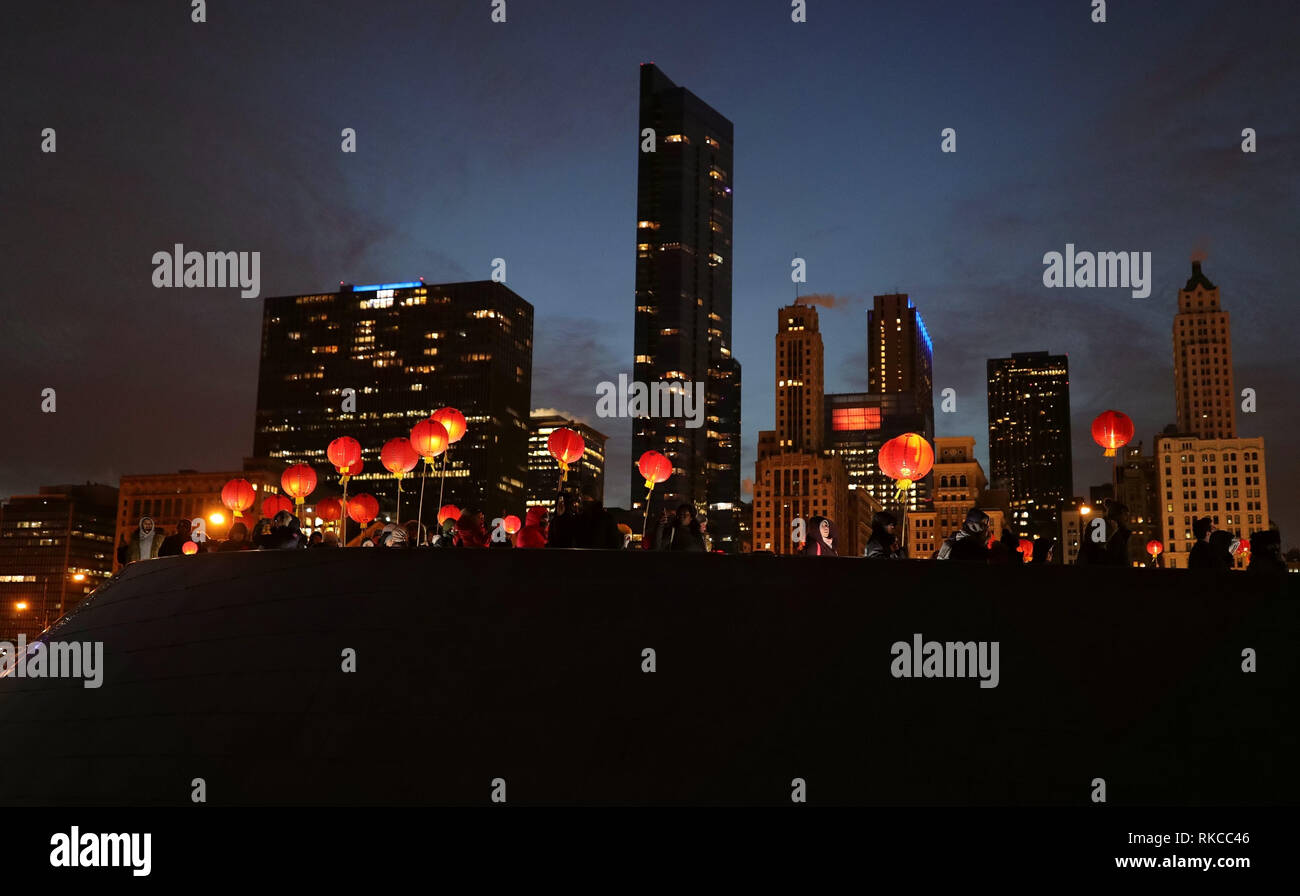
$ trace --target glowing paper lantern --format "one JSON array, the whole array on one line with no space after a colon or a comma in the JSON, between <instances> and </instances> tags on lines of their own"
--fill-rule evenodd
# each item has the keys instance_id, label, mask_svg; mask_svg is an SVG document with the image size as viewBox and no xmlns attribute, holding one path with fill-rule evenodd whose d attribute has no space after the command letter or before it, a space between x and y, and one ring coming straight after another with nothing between
<instances>
[{"instance_id":1,"label":"glowing paper lantern","mask_svg":"<svg viewBox=\"0 0 1300 896\"><path fill-rule=\"evenodd\" d=\"M410 432L409 441L413 448L430 465L434 459L445 451L449 443L449 438L446 430L441 423L433 420L424 420L414 426Z\"/></svg>"},{"instance_id":2,"label":"glowing paper lantern","mask_svg":"<svg viewBox=\"0 0 1300 896\"><path fill-rule=\"evenodd\" d=\"M510 535L516 534L520 529L522 525L521 520L516 515L507 515L503 521L503 526L506 533Z\"/></svg>"},{"instance_id":3,"label":"glowing paper lantern","mask_svg":"<svg viewBox=\"0 0 1300 896\"><path fill-rule=\"evenodd\" d=\"M933 449L925 438L915 433L905 433L885 443L879 451L878 463L880 470L892 479L896 480L897 490L896 498L901 501L908 489L912 487L915 481L927 475L932 468L934 459Z\"/></svg>"},{"instance_id":4,"label":"glowing paper lantern","mask_svg":"<svg viewBox=\"0 0 1300 896\"><path fill-rule=\"evenodd\" d=\"M191 540L185 542L182 547L182 552L186 555L192 555L198 553L198 544Z\"/></svg>"},{"instance_id":5,"label":"glowing paper lantern","mask_svg":"<svg viewBox=\"0 0 1300 896\"><path fill-rule=\"evenodd\" d=\"M453 444L459 441L465 434L467 430L467 424L466 419L460 411L454 408L444 407L434 412L430 418L443 426L447 433L449 443Z\"/></svg>"},{"instance_id":6,"label":"glowing paper lantern","mask_svg":"<svg viewBox=\"0 0 1300 896\"><path fill-rule=\"evenodd\" d=\"M231 479L222 489L221 498L223 505L232 512L236 518L242 517L242 512L253 505L255 498L255 493L251 484L246 479Z\"/></svg>"},{"instance_id":7,"label":"glowing paper lantern","mask_svg":"<svg viewBox=\"0 0 1300 896\"><path fill-rule=\"evenodd\" d=\"M1241 538L1238 542L1234 553L1237 556L1241 556L1249 554L1250 550L1249 540L1245 538Z\"/></svg>"},{"instance_id":8,"label":"glowing paper lantern","mask_svg":"<svg viewBox=\"0 0 1300 896\"><path fill-rule=\"evenodd\" d=\"M336 498L325 498L318 502L316 506L316 513L322 521L331 522L339 520L342 515L342 504L340 500Z\"/></svg>"},{"instance_id":9,"label":"glowing paper lantern","mask_svg":"<svg viewBox=\"0 0 1300 896\"><path fill-rule=\"evenodd\" d=\"M1032 560L1034 548L1034 543L1031 539L1023 538L1019 542L1019 550L1022 555L1023 561L1027 563Z\"/></svg>"},{"instance_id":10,"label":"glowing paper lantern","mask_svg":"<svg viewBox=\"0 0 1300 896\"><path fill-rule=\"evenodd\" d=\"M327 448L327 456L329 460L336 468L339 474L345 479L360 472L362 461L362 449L360 444L356 439L346 436L334 439Z\"/></svg>"},{"instance_id":11,"label":"glowing paper lantern","mask_svg":"<svg viewBox=\"0 0 1300 896\"><path fill-rule=\"evenodd\" d=\"M1128 416L1118 411L1108 410L1097 416L1091 426L1091 433L1095 442L1105 449L1104 456L1111 457L1116 455L1117 449L1125 445L1132 439L1134 432L1134 424Z\"/></svg>"},{"instance_id":12,"label":"glowing paper lantern","mask_svg":"<svg viewBox=\"0 0 1300 896\"><path fill-rule=\"evenodd\" d=\"M350 498L348 502L348 514L351 519L361 525L366 525L378 515L379 504L376 498L369 494L363 493Z\"/></svg>"},{"instance_id":13,"label":"glowing paper lantern","mask_svg":"<svg viewBox=\"0 0 1300 896\"><path fill-rule=\"evenodd\" d=\"M645 481L649 496L649 492L656 484L666 481L672 474L672 461L664 455L652 449L644 453L638 461L638 471Z\"/></svg>"},{"instance_id":14,"label":"glowing paper lantern","mask_svg":"<svg viewBox=\"0 0 1300 896\"><path fill-rule=\"evenodd\" d=\"M561 470L561 482L567 478L568 466L582 457L585 450L585 443L581 436L573 430L566 428L557 428L550 435L548 439L548 449L551 454L558 462Z\"/></svg>"},{"instance_id":15,"label":"glowing paper lantern","mask_svg":"<svg viewBox=\"0 0 1300 896\"><path fill-rule=\"evenodd\" d=\"M407 437L398 437L388 441L381 450L381 461L385 468L399 480L399 488L401 477L412 470L420 460L420 456Z\"/></svg>"},{"instance_id":16,"label":"glowing paper lantern","mask_svg":"<svg viewBox=\"0 0 1300 896\"><path fill-rule=\"evenodd\" d=\"M262 516L266 518L273 518L278 512L283 511L293 512L294 508L294 504L287 498L282 495L272 495L263 500L261 507Z\"/></svg>"},{"instance_id":17,"label":"glowing paper lantern","mask_svg":"<svg viewBox=\"0 0 1300 896\"><path fill-rule=\"evenodd\" d=\"M444 524L449 519L458 521L461 515L461 510L454 505L449 504L442 507L438 512L437 519L440 526Z\"/></svg>"},{"instance_id":18,"label":"glowing paper lantern","mask_svg":"<svg viewBox=\"0 0 1300 896\"><path fill-rule=\"evenodd\" d=\"M294 499L295 505L299 506L303 504L306 497L317 487L317 477L312 467L306 464L297 464L288 468L281 477L281 484L284 492Z\"/></svg>"},{"instance_id":19,"label":"glowing paper lantern","mask_svg":"<svg viewBox=\"0 0 1300 896\"><path fill-rule=\"evenodd\" d=\"M1159 554L1163 552L1163 543L1159 540L1153 539L1147 543L1146 548L1147 553L1151 555L1153 564L1155 562Z\"/></svg>"}]
</instances>

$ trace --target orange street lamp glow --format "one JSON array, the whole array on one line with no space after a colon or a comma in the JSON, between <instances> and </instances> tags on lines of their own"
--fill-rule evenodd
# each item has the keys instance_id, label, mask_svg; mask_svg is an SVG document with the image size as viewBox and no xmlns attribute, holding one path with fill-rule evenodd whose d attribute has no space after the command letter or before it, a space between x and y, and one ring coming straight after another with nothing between
<instances>
[{"instance_id":1,"label":"orange street lamp glow","mask_svg":"<svg viewBox=\"0 0 1300 896\"><path fill-rule=\"evenodd\" d=\"M1080 509L1080 513L1083 515L1087 515L1091 513L1091 508L1087 506L1082 506Z\"/></svg>"},{"instance_id":2,"label":"orange street lamp glow","mask_svg":"<svg viewBox=\"0 0 1300 896\"><path fill-rule=\"evenodd\" d=\"M85 575L82 573L78 573L73 576L74 581L81 582L85 580Z\"/></svg>"},{"instance_id":3,"label":"orange street lamp glow","mask_svg":"<svg viewBox=\"0 0 1300 896\"><path fill-rule=\"evenodd\" d=\"M213 512L209 517L209 522L213 525L217 526L222 525L225 521L224 515L219 512Z\"/></svg>"},{"instance_id":4,"label":"orange street lamp glow","mask_svg":"<svg viewBox=\"0 0 1300 896\"><path fill-rule=\"evenodd\" d=\"M19 611L23 611L27 609L28 605L25 601L19 601L15 603L15 609Z\"/></svg>"}]
</instances>

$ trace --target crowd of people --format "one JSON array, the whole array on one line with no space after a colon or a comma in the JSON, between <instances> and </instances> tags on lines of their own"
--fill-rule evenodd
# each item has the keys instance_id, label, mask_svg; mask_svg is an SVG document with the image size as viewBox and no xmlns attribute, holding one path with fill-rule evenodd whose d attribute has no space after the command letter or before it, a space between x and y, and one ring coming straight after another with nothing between
<instances>
[{"instance_id":1,"label":"crowd of people","mask_svg":"<svg viewBox=\"0 0 1300 896\"><path fill-rule=\"evenodd\" d=\"M493 538L481 509L470 507L430 532L417 521L371 523L347 542L346 546L397 549L417 548L630 549L634 538L630 526L619 524L595 495L564 492L557 499L553 512L545 506L530 506L520 529L511 535ZM934 556L936 560L990 564L1051 563L1056 546L1056 539L1034 539L1031 558L1023 558L1020 538L1005 527L997 541L991 537L991 518L986 512L972 508L959 529L946 538ZM305 535L297 516L282 510L273 517L257 520L251 532L245 523L236 520L224 541L197 541L197 551L331 549L343 546L337 533L320 529ZM1077 565L1130 566L1128 509L1118 502L1107 502L1104 515L1087 528L1081 540ZM672 512L665 508L639 545L646 550L704 553L708 551L707 524L687 502ZM1187 562L1190 569L1231 569L1241 540L1217 527L1209 516L1193 522L1195 541ZM190 520L180 520L174 533L161 538L150 526L143 526L117 548L119 563L181 554L192 537ZM863 556L867 560L906 559L898 518L888 511L876 512ZM1250 534L1250 572L1287 571L1278 530L1268 529ZM799 553L806 556L838 556L836 524L825 516L813 516L806 523L806 538Z\"/></svg>"}]
</instances>

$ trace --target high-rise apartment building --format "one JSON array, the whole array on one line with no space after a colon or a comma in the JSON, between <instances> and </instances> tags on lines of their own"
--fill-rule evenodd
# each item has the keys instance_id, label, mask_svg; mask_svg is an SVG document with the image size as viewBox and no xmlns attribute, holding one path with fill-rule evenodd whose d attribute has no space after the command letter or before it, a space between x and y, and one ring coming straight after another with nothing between
<instances>
[{"instance_id":1,"label":"high-rise apartment building","mask_svg":"<svg viewBox=\"0 0 1300 896\"><path fill-rule=\"evenodd\" d=\"M734 550L740 506L740 420L741 368L731 353L732 311L732 249L733 124L685 88L677 86L652 64L641 65L639 124L643 141L638 163L636 285L634 340L634 379L640 383L674 382L705 385L706 422L702 427L688 427L684 418L645 416L633 419L633 461L650 449L666 454L673 463L673 475L653 492L669 508L688 501L707 517L714 544L724 550ZM631 471L631 509L642 509L645 490L636 470Z\"/></svg>"},{"instance_id":2,"label":"high-rise apartment building","mask_svg":"<svg viewBox=\"0 0 1300 896\"><path fill-rule=\"evenodd\" d=\"M114 519L118 490L110 486L88 483L84 485L61 485L40 487L38 495L16 495L0 507L0 641L14 643L20 633L30 640L71 609L112 574L114 553Z\"/></svg>"},{"instance_id":3,"label":"high-rise apartment building","mask_svg":"<svg viewBox=\"0 0 1300 896\"><path fill-rule=\"evenodd\" d=\"M1040 351L987 360L987 380L990 474L992 482L1009 490L1011 515L1018 533L1041 537L1056 537L1060 530L1060 508L1073 497L1068 357Z\"/></svg>"},{"instance_id":4,"label":"high-rise apartment building","mask_svg":"<svg viewBox=\"0 0 1300 896\"><path fill-rule=\"evenodd\" d=\"M533 322L533 307L501 282L483 281L434 285L413 281L361 286L341 286L337 292L265 299L254 453L285 465L308 462L316 470L320 484L314 498L339 494L338 475L326 456L327 445L340 435L354 437L363 445L363 472L350 478L349 493L372 492L383 508L394 506L397 480L380 463L379 452L387 440L408 434L413 426L444 405L459 409L467 419L468 431L445 456L445 503L481 508L489 520L500 513L523 513L530 423ZM424 500L425 524L434 525L438 501ZM413 519L416 503L403 500L403 515ZM402 489L409 496L411 480Z\"/></svg>"},{"instance_id":5,"label":"high-rise apartment building","mask_svg":"<svg viewBox=\"0 0 1300 896\"><path fill-rule=\"evenodd\" d=\"M1173 342L1178 430L1201 439L1235 438L1236 434L1235 415L1236 397L1234 392L1229 313L1221 309L1219 288L1206 277L1199 261L1192 261L1192 275L1178 295L1178 309L1173 322Z\"/></svg>"},{"instance_id":6,"label":"high-rise apartment building","mask_svg":"<svg viewBox=\"0 0 1300 896\"><path fill-rule=\"evenodd\" d=\"M526 502L528 506L541 505L550 508L554 506L560 487L560 470L548 447L548 439L557 428L569 428L584 439L584 455L569 466L562 488L604 500L605 450L607 436L587 424L561 412L549 410L534 410L531 415L531 431L528 449L528 472Z\"/></svg>"},{"instance_id":7,"label":"high-rise apartment building","mask_svg":"<svg viewBox=\"0 0 1300 896\"><path fill-rule=\"evenodd\" d=\"M961 528L969 511L978 507L990 515L990 534L995 538L999 537L1005 520L1004 509L987 505L987 478L975 455L975 438L970 436L937 437L934 444L935 460L933 470L934 492L933 510L909 512L906 519L907 533L905 543L910 559L930 559L945 539Z\"/></svg>"}]
</instances>

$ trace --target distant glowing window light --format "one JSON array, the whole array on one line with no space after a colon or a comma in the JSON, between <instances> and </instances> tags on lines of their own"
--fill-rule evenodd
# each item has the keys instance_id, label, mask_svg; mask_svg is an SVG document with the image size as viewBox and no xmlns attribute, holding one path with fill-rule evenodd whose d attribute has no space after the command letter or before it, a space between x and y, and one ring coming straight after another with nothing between
<instances>
[{"instance_id":1,"label":"distant glowing window light","mask_svg":"<svg viewBox=\"0 0 1300 896\"><path fill-rule=\"evenodd\" d=\"M876 430L881 428L881 409L876 407L854 407L850 408L832 408L832 431L853 431Z\"/></svg>"}]
</instances>

